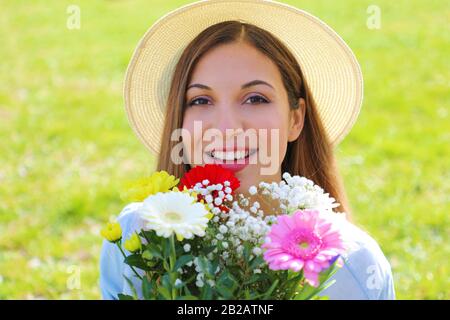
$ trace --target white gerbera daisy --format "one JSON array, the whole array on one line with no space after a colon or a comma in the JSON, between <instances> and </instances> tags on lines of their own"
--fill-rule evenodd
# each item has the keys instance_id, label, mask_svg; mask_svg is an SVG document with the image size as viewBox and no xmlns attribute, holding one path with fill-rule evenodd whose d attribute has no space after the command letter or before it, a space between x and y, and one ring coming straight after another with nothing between
<instances>
[{"instance_id":1,"label":"white gerbera daisy","mask_svg":"<svg viewBox=\"0 0 450 320\"><path fill-rule=\"evenodd\" d=\"M158 236L169 237L175 233L179 242L185 238L190 239L195 235L204 237L207 224L212 215L206 208L204 204L197 202L195 198L185 192L180 192L173 191L164 193L158 193L145 199L139 213L142 218L145 222L145 228L155 230Z\"/></svg>"}]
</instances>

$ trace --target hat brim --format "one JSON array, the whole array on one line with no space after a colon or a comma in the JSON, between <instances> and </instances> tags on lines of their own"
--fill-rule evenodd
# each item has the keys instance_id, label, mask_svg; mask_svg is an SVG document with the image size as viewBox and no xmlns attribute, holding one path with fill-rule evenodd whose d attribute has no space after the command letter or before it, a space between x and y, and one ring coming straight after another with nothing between
<instances>
[{"instance_id":1,"label":"hat brim","mask_svg":"<svg viewBox=\"0 0 450 320\"><path fill-rule=\"evenodd\" d=\"M180 56L187 45L202 31L210 26L223 21L238 20L253 24L270 32L286 45L297 59L316 103L318 113L330 142L335 146L347 135L358 117L363 97L363 80L360 67L352 51L340 36L321 20L304 11L289 5L273 1L257 0L217 0L215 1L201 1L183 6L163 16L152 25L142 38L135 50L127 69L124 87L125 108L130 125L143 144L154 154L158 154L161 146L161 136L164 124L165 109L173 72Z\"/></svg>"}]
</instances>

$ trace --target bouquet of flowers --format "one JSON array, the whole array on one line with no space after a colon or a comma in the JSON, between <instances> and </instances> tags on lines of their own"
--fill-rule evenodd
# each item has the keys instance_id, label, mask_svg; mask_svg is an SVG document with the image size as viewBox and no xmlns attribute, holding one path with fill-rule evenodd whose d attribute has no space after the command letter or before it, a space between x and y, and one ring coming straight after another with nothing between
<instances>
[{"instance_id":1,"label":"bouquet of flowers","mask_svg":"<svg viewBox=\"0 0 450 320\"><path fill-rule=\"evenodd\" d=\"M141 281L143 299L295 299L302 300L318 298L320 292L332 283L329 279L341 264L342 255L347 248L338 221L343 215L332 210L339 205L321 188L304 177L283 173L283 181L276 183L262 183L249 189L250 197L234 193L241 184L232 172L217 165L206 165L193 168L179 180L164 171L156 172L149 177L135 182L127 191L126 198L141 202L138 213L145 223L145 228L128 239L122 239L120 224L111 222L102 232L103 237L117 245L124 257L124 261ZM261 199L268 199L267 203L275 203L268 212L263 212ZM118 299L137 299L136 291L134 296L120 294ZM253 196L259 196L260 202L253 200ZM125 254L123 247L130 253Z\"/></svg>"}]
</instances>

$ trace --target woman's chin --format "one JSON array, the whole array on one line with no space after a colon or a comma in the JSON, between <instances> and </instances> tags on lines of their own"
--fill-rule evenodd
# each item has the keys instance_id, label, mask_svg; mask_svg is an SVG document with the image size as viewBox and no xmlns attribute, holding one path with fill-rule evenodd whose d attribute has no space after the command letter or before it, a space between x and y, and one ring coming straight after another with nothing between
<instances>
[{"instance_id":1,"label":"woman's chin","mask_svg":"<svg viewBox=\"0 0 450 320\"><path fill-rule=\"evenodd\" d=\"M239 172L235 173L236 178L239 179L240 183L240 187L236 189L236 193L240 193L244 194L249 192L248 191L251 186L256 186L256 188L261 181L262 181L260 176L249 167L248 167L243 170ZM257 179L259 178L260 180Z\"/></svg>"}]
</instances>

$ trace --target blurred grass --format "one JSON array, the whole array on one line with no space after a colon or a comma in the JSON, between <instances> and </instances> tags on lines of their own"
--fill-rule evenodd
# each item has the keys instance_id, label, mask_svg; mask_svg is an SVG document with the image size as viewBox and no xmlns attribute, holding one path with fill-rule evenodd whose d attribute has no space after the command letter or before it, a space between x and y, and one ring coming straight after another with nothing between
<instances>
[{"instance_id":1,"label":"blurred grass","mask_svg":"<svg viewBox=\"0 0 450 320\"><path fill-rule=\"evenodd\" d=\"M137 42L150 25L163 14L191 1L3 1L0 12L0 299L99 299L98 264L101 241L98 233L104 222L119 213L124 204L118 196L119 185L126 179L149 173L154 167L154 159L137 140L129 127L123 110L122 83L127 64ZM377 240L392 265L398 299L448 299L449 277L448 263L450 254L449 237L449 108L449 5L444 1L322 1L284 1L318 16L336 30L353 49L362 66L365 82L365 96L362 111L354 129L336 150L353 211L354 220ZM72 3L81 8L81 30L66 29L67 8ZM381 8L381 30L371 30L366 27L367 7L374 4ZM80 268L81 289L70 289L71 266Z\"/></svg>"}]
</instances>

